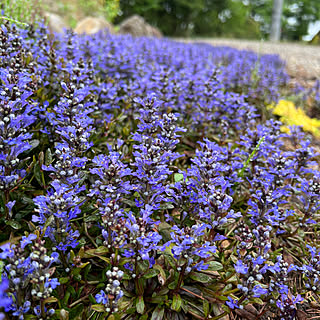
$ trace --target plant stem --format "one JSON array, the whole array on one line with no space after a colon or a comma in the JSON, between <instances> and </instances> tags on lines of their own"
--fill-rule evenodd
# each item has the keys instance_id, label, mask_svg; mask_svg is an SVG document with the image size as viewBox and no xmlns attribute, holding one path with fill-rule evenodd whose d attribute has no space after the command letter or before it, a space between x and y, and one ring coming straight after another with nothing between
<instances>
[{"instance_id":1,"label":"plant stem","mask_svg":"<svg viewBox=\"0 0 320 320\"><path fill-rule=\"evenodd\" d=\"M93 238L89 235L86 222L85 221L86 213L84 213L84 227L85 233L86 235L95 247L96 248L98 248L98 245L94 242Z\"/></svg>"}]
</instances>

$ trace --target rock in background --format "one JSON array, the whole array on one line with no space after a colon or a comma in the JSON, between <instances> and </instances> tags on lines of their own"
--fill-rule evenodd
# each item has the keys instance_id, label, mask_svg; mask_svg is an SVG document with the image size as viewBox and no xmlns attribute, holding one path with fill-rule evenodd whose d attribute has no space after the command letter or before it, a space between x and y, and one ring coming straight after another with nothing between
<instances>
[{"instance_id":1,"label":"rock in background","mask_svg":"<svg viewBox=\"0 0 320 320\"><path fill-rule=\"evenodd\" d=\"M69 27L66 23L62 17L57 14L48 12L45 12L44 15L45 18L48 23L49 30L52 32L62 33L64 30L69 28Z\"/></svg>"},{"instance_id":2,"label":"rock in background","mask_svg":"<svg viewBox=\"0 0 320 320\"><path fill-rule=\"evenodd\" d=\"M94 16L99 17L103 15L103 7L100 1L89 1L89 5L85 5L85 0L41 0L42 4L43 10L60 16L64 20L68 27L73 29L77 26L78 22L82 20L88 16Z\"/></svg>"},{"instance_id":3,"label":"rock in background","mask_svg":"<svg viewBox=\"0 0 320 320\"><path fill-rule=\"evenodd\" d=\"M106 29L111 33L116 33L115 28L121 34L129 34L135 37L139 37L141 36L162 38L162 34L159 29L154 27L145 21L143 17L136 15L134 15L126 19L119 25L115 27L103 17L105 14L105 9L99 1L93 3L97 4L93 7L91 2L87 6L83 5L85 0L42 0L42 11L48 22L51 31L61 33L65 29L72 28L77 34L93 34Z\"/></svg>"},{"instance_id":4,"label":"rock in background","mask_svg":"<svg viewBox=\"0 0 320 320\"><path fill-rule=\"evenodd\" d=\"M107 29L110 33L114 33L114 29L112 24L105 19L101 17L86 17L78 23L74 31L79 34L85 33L88 34L93 34L98 32L102 30L106 30Z\"/></svg>"},{"instance_id":5,"label":"rock in background","mask_svg":"<svg viewBox=\"0 0 320 320\"><path fill-rule=\"evenodd\" d=\"M143 18L137 15L134 15L124 20L119 26L119 33L126 34L130 34L133 36L137 37L141 36L154 37L160 38L162 37L162 33L156 28L147 23Z\"/></svg>"}]
</instances>

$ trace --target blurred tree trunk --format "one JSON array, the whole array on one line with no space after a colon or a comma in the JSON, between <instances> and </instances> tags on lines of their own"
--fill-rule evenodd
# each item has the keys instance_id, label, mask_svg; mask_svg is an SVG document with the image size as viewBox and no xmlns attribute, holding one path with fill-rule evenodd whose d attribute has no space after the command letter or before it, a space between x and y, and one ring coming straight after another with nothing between
<instances>
[{"instance_id":1,"label":"blurred tree trunk","mask_svg":"<svg viewBox=\"0 0 320 320\"><path fill-rule=\"evenodd\" d=\"M270 34L270 40L273 41L279 41L281 36L281 20L283 5L283 0L273 0L273 5L272 18Z\"/></svg>"}]
</instances>

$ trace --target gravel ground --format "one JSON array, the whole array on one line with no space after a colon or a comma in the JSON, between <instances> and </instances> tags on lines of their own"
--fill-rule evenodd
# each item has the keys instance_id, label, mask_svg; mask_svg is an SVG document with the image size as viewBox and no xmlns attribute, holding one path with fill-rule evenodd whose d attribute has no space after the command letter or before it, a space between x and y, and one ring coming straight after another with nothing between
<instances>
[{"instance_id":1,"label":"gravel ground","mask_svg":"<svg viewBox=\"0 0 320 320\"><path fill-rule=\"evenodd\" d=\"M310 81L310 83L317 79L320 79L320 46L313 46L305 44L289 43L281 42L283 43L274 43L266 41L255 41L235 39L230 39L205 38L201 39L184 39L179 41L192 42L198 42L207 43L216 46L227 46L243 50L251 50L261 54L278 54L287 64L287 72L291 77L296 79L300 82L305 82L306 86Z\"/></svg>"}]
</instances>

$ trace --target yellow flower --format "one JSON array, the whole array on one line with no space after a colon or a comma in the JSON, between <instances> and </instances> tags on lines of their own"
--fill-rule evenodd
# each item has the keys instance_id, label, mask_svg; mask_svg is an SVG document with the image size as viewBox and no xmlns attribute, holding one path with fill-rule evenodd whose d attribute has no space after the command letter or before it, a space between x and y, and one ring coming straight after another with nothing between
<instances>
[{"instance_id":1,"label":"yellow flower","mask_svg":"<svg viewBox=\"0 0 320 320\"><path fill-rule=\"evenodd\" d=\"M313 118L308 117L305 113L301 108L296 108L293 102L285 100L280 100L276 106L268 106L269 109L273 109L273 114L278 115L280 119L285 125L281 127L281 130L285 132L290 132L288 126L297 125L302 126L305 131L311 132L314 136L320 137L320 120Z\"/></svg>"}]
</instances>

